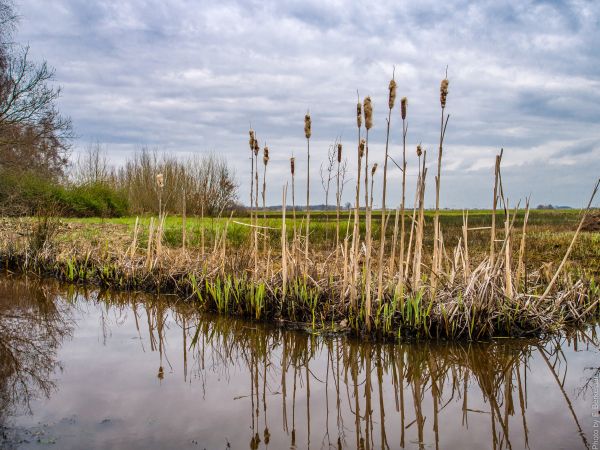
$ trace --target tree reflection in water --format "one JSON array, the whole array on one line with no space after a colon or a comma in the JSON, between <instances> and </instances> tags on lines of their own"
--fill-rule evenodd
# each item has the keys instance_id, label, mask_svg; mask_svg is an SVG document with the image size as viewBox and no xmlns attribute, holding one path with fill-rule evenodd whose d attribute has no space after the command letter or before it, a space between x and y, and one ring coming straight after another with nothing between
<instances>
[{"instance_id":1,"label":"tree reflection in water","mask_svg":"<svg viewBox=\"0 0 600 450\"><path fill-rule=\"evenodd\" d=\"M35 282L22 279L16 282L11 278L1 277L0 282L0 425L4 424L8 416L29 410L30 403L34 398L50 396L55 387L55 383L52 378L55 371L61 367L57 359L57 352L64 338L70 336L73 328L67 305L55 301L55 294L52 290L53 283L42 286Z\"/></svg>"}]
</instances>

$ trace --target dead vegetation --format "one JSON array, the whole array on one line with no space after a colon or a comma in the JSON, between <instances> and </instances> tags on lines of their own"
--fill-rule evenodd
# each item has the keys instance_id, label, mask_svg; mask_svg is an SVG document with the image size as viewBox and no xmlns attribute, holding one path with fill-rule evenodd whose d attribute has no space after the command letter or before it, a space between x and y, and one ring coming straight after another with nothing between
<instances>
[{"instance_id":1,"label":"dead vegetation","mask_svg":"<svg viewBox=\"0 0 600 450\"><path fill-rule=\"evenodd\" d=\"M413 336L475 339L497 335L543 334L583 323L598 317L599 288L594 278L569 269L569 260L584 226L597 215L590 210L600 182L596 186L564 253L540 267L530 267L529 203L510 205L504 195L500 151L494 169L491 225L472 224L469 212L464 212L459 225L446 230L440 203L443 146L448 122L448 78L440 84L440 137L436 161L435 190L436 204L431 218L425 210L424 197L428 182L428 150L419 145L417 151L419 173L412 210L405 203L405 178L402 185L402 203L396 210L393 229L387 231L389 217L385 205L381 213L373 211L374 183L379 172L387 179L387 159L377 173L378 163L369 160L369 131L374 125L373 104L369 96L357 104L357 169L355 205L346 218L336 212L335 236L316 239L319 222L308 209L296 224L294 171L295 159L291 159L293 226L287 226L287 187L282 191L282 219L273 225L265 213L265 201L268 149L263 154L263 171L259 170L259 146L255 131L250 130L251 170L250 223L238 222L231 217L220 219L222 226L211 229L211 239L207 241L205 221L198 228L199 241L193 247L187 233L185 216L179 233L182 245L175 249L164 245L166 237L165 220L169 201L158 188L159 219L151 219L147 229L137 219L127 245L91 245L36 248L5 239L2 252L4 262L23 269L46 272L71 281L90 281L120 288L173 291L219 312L296 322L309 322L312 327L346 328L356 333L386 337ZM407 99L401 101L403 148L401 171L406 171ZM387 129L390 134L396 87L393 78L389 90ZM307 164L310 164L311 118L307 113L303 122L307 144ZM247 238L236 242L240 227L248 228ZM310 205L310 184L306 183L306 202ZM259 212L259 195L263 200L263 213ZM364 205L360 204L362 186L364 190ZM386 204L384 187L382 205ZM473 240L480 246L474 250Z\"/></svg>"}]
</instances>

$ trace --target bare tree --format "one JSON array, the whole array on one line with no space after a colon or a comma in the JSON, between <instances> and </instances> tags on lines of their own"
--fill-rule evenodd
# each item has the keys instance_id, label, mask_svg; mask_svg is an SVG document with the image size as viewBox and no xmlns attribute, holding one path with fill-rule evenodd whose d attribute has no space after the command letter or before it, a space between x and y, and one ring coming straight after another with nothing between
<instances>
[{"instance_id":1,"label":"bare tree","mask_svg":"<svg viewBox=\"0 0 600 450\"><path fill-rule=\"evenodd\" d=\"M99 142L88 145L83 153L79 154L74 168L73 177L78 184L85 184L108 183L114 177L110 167L104 150Z\"/></svg>"},{"instance_id":2,"label":"bare tree","mask_svg":"<svg viewBox=\"0 0 600 450\"><path fill-rule=\"evenodd\" d=\"M163 174L164 184L162 191L162 200L166 211L173 213L181 212L185 203L188 214L199 214L218 215L224 210L233 207L236 200L238 187L235 181L235 177L224 158L211 154L182 159L169 155L142 149L120 169L117 175L117 180L118 187L125 189L128 193L131 208L133 212L140 213L153 211L157 202L158 194L156 186L156 174ZM182 196L185 191L185 200Z\"/></svg>"},{"instance_id":3,"label":"bare tree","mask_svg":"<svg viewBox=\"0 0 600 450\"><path fill-rule=\"evenodd\" d=\"M54 69L50 68L46 62L34 63L29 59L29 46L23 47L10 42L17 18L10 1L0 0L0 88L0 170L35 171L47 176L58 176L63 174L68 158L70 140L73 136L70 119L63 116L57 111L56 102L60 95L60 89L51 85L54 75Z\"/></svg>"}]
</instances>

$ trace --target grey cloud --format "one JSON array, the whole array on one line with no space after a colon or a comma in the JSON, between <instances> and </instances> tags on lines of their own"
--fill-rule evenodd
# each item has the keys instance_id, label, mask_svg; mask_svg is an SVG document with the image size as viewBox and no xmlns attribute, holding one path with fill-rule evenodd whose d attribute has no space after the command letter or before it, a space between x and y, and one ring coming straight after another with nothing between
<instances>
[{"instance_id":1,"label":"grey cloud","mask_svg":"<svg viewBox=\"0 0 600 450\"><path fill-rule=\"evenodd\" d=\"M38 0L20 0L21 27L20 40L30 42L33 55L44 59L57 68L57 82L63 86L62 111L72 117L79 137L76 150L97 139L104 143L116 163L143 145L171 152L199 152L215 150L226 156L238 173L242 200L247 199L247 130L251 121L261 141L270 143L273 187L267 201L279 204L281 191L276 183L284 184L292 151L304 165L303 115L309 108L313 117L313 180L330 143L341 135L353 175L356 138L354 120L357 87L361 96L372 95L375 108L375 126L370 134L372 160L382 162L384 150L387 84L395 64L400 96L409 97L409 165L414 168L414 146L422 141L434 162L439 130L439 83L448 64L450 82L449 113L444 190L446 206L487 206L490 174L494 154L503 146L506 150L505 178L519 196L534 192L534 202L577 204L587 195L586 184L573 182L599 175L600 106L599 81L600 3L580 1L450 1L424 0L404 2L292 1L110 1L55 0L41 7ZM391 151L395 158L402 154L398 111L392 117ZM391 184L391 202L399 201L398 182ZM315 202L323 198L317 183L313 183ZM392 168L390 178L397 181L400 174ZM347 188L347 201L353 196Z\"/></svg>"}]
</instances>

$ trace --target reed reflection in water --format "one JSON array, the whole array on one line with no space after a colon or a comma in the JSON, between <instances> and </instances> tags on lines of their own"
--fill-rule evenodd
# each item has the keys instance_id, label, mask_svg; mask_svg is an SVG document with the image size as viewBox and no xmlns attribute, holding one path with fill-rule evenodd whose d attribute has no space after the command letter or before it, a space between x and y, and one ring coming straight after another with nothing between
<instances>
[{"instance_id":1,"label":"reed reflection in water","mask_svg":"<svg viewBox=\"0 0 600 450\"><path fill-rule=\"evenodd\" d=\"M5 429L23 433L42 422L46 437L64 448L126 447L131 448L289 448L586 448L593 444L593 393L598 381L598 339L595 328L543 341L507 339L486 343L433 343L371 344L338 336L320 336L243 321L200 314L189 304L169 298L79 291L48 282L44 285L6 277L0 283L0 347L13 340L39 339L33 329L46 329L47 352L39 352L39 366L20 365L36 375L25 380L25 386L36 386L36 380L47 380L51 387L26 400L32 414L22 407L4 408L0 419ZM24 324L9 336L4 332L16 309L28 311L19 323ZM0 399L8 398L9 383L1 383ZM2 374L7 373L7 359L2 352ZM52 320L41 320L50 309ZM13 375L19 371L18 364L11 368ZM22 397L34 392L24 388Z\"/></svg>"}]
</instances>

